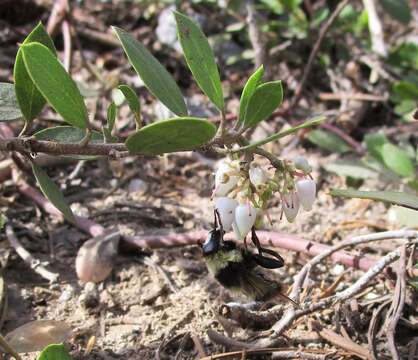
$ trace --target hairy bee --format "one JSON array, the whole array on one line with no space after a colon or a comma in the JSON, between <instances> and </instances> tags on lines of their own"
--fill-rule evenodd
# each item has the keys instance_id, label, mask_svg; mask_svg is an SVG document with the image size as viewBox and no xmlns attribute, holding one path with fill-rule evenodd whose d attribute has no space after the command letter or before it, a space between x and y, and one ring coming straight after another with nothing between
<instances>
[{"instance_id":1,"label":"hairy bee","mask_svg":"<svg viewBox=\"0 0 418 360\"><path fill-rule=\"evenodd\" d=\"M215 210L215 215L214 228L210 231L206 240L201 246L208 270L222 286L234 292L242 293L252 300L259 301L266 301L281 295L281 284L269 279L260 271L260 267L270 269L280 268L284 265L284 261L281 256L274 251L269 249L262 248L256 234L254 227L252 229L252 240L259 253L250 252L246 247L240 247L232 241L228 241L224 240L224 231L220 222L218 222L219 216ZM271 257L263 255L268 253Z\"/></svg>"}]
</instances>

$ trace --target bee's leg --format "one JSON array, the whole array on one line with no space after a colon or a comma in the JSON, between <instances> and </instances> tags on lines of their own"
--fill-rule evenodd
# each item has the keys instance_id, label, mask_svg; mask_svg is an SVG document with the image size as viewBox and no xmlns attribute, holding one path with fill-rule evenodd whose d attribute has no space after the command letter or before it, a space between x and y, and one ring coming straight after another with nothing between
<instances>
[{"instance_id":1,"label":"bee's leg","mask_svg":"<svg viewBox=\"0 0 418 360\"><path fill-rule=\"evenodd\" d=\"M217 209L214 210L215 216L215 223L217 229L219 223L219 227L222 232L223 232L223 226L220 215Z\"/></svg>"},{"instance_id":2,"label":"bee's leg","mask_svg":"<svg viewBox=\"0 0 418 360\"><path fill-rule=\"evenodd\" d=\"M219 215L217 209L214 209L214 224L213 228L216 229L217 229L218 225L218 217Z\"/></svg>"},{"instance_id":3,"label":"bee's leg","mask_svg":"<svg viewBox=\"0 0 418 360\"><path fill-rule=\"evenodd\" d=\"M244 247L245 251L248 251L247 244L246 239L247 241L247 236L245 236L244 239Z\"/></svg>"},{"instance_id":4,"label":"bee's leg","mask_svg":"<svg viewBox=\"0 0 418 360\"><path fill-rule=\"evenodd\" d=\"M284 263L283 259L277 254L274 255L278 255L276 259L258 254L253 254L253 256L252 257L256 264L264 268L269 269L275 269L283 267Z\"/></svg>"},{"instance_id":5,"label":"bee's leg","mask_svg":"<svg viewBox=\"0 0 418 360\"><path fill-rule=\"evenodd\" d=\"M277 264L281 264L280 266L272 267L267 267L260 264L258 265L268 268L275 268L282 267L284 264L284 259L276 252L270 249L264 248L262 247L255 230L255 228L253 225L252 230L252 241L256 247L258 251L258 257L266 260L270 260L272 261L272 265L274 261ZM271 255L275 257L277 260L273 259L263 256L263 252ZM268 261L265 263L268 264ZM262 261L264 260L259 260Z\"/></svg>"},{"instance_id":6,"label":"bee's leg","mask_svg":"<svg viewBox=\"0 0 418 360\"><path fill-rule=\"evenodd\" d=\"M251 239L253 243L257 249L259 254L262 255L262 248L259 240L255 230L255 229L254 225L251 229Z\"/></svg>"}]
</instances>

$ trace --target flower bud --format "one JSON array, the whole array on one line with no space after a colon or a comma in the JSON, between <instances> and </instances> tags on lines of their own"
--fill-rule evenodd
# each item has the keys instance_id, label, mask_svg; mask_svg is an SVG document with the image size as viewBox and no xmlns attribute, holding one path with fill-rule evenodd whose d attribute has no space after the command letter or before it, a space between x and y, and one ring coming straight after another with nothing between
<instances>
[{"instance_id":1,"label":"flower bud","mask_svg":"<svg viewBox=\"0 0 418 360\"><path fill-rule=\"evenodd\" d=\"M235 223L236 229L235 229L239 236L239 240L243 240L249 232L255 223L257 213L257 209L252 206L248 203L246 204L242 204L237 206L235 210Z\"/></svg>"},{"instance_id":2,"label":"flower bud","mask_svg":"<svg viewBox=\"0 0 418 360\"><path fill-rule=\"evenodd\" d=\"M308 211L312 209L312 206L316 196L316 184L313 180L309 179L301 179L303 180L298 180L296 183L296 187L297 193L300 203L304 209L304 210Z\"/></svg>"},{"instance_id":3,"label":"flower bud","mask_svg":"<svg viewBox=\"0 0 418 360\"><path fill-rule=\"evenodd\" d=\"M220 163L220 164L215 174L215 183L214 196L218 196L222 197L226 195L235 187L238 182L239 178L238 176L230 175L232 173L237 171L232 163L228 161L224 161Z\"/></svg>"},{"instance_id":4,"label":"flower bud","mask_svg":"<svg viewBox=\"0 0 418 360\"><path fill-rule=\"evenodd\" d=\"M220 220L225 231L230 231L232 228L232 223L234 222L235 216L235 210L239 203L235 200L227 197L220 197L215 200L215 208L218 212L220 217Z\"/></svg>"},{"instance_id":5,"label":"flower bud","mask_svg":"<svg viewBox=\"0 0 418 360\"><path fill-rule=\"evenodd\" d=\"M302 171L306 174L311 172L312 170L312 169L307 160L302 156L298 156L293 160L295 168Z\"/></svg>"},{"instance_id":6,"label":"flower bud","mask_svg":"<svg viewBox=\"0 0 418 360\"><path fill-rule=\"evenodd\" d=\"M283 210L286 217L289 223L292 223L295 219L298 213L300 205L299 200L299 198L296 192L292 192L284 196L283 206Z\"/></svg>"},{"instance_id":7,"label":"flower bud","mask_svg":"<svg viewBox=\"0 0 418 360\"><path fill-rule=\"evenodd\" d=\"M249 171L249 177L252 184L256 187L257 187L264 184L268 181L268 177L267 174L261 167L257 166L252 166Z\"/></svg>"}]
</instances>

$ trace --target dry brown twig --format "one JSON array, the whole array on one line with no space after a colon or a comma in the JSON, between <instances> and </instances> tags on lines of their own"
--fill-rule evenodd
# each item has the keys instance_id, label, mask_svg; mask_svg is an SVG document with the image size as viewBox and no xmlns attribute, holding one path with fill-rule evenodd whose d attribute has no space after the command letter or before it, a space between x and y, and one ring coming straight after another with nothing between
<instances>
[{"instance_id":1,"label":"dry brown twig","mask_svg":"<svg viewBox=\"0 0 418 360\"><path fill-rule=\"evenodd\" d=\"M323 328L321 324L315 321L316 322L312 322L312 327L313 325L315 331L325 340L336 346L364 359L372 359L368 349L356 343L349 338L344 337L338 334L332 330Z\"/></svg>"},{"instance_id":2,"label":"dry brown twig","mask_svg":"<svg viewBox=\"0 0 418 360\"><path fill-rule=\"evenodd\" d=\"M247 16L246 20L248 27L248 33L251 44L253 48L254 52L255 69L257 69L262 65L266 66L267 54L265 46L265 41L262 33L259 28L258 19L258 14L256 9L252 0L247 0L246 3ZM268 65L266 68L266 72L268 72Z\"/></svg>"},{"instance_id":3,"label":"dry brown twig","mask_svg":"<svg viewBox=\"0 0 418 360\"><path fill-rule=\"evenodd\" d=\"M46 269L41 263L41 261L33 257L22 245L17 238L11 226L7 224L6 229L6 235L9 242L16 252L30 267L33 270L37 273L42 277L52 283L57 282L59 275Z\"/></svg>"},{"instance_id":4,"label":"dry brown twig","mask_svg":"<svg viewBox=\"0 0 418 360\"><path fill-rule=\"evenodd\" d=\"M349 0L340 1L338 5L330 16L323 25L320 30L318 38L313 47L309 57L300 82L299 83L291 102L290 108L296 107L301 98L303 91L312 68L313 62L318 52L327 33L340 13L344 7L348 4Z\"/></svg>"},{"instance_id":5,"label":"dry brown twig","mask_svg":"<svg viewBox=\"0 0 418 360\"><path fill-rule=\"evenodd\" d=\"M200 360L232 359L245 359L247 355L256 355L271 354L273 359L295 359L318 360L327 360L329 353L319 353L314 351L316 350L306 351L297 349L275 348L269 348L249 349L247 343L246 343L229 338L213 330L209 330L208 333L209 338L213 341L228 348L239 348L239 351L234 351L218 354L213 354L206 357L200 358Z\"/></svg>"},{"instance_id":6,"label":"dry brown twig","mask_svg":"<svg viewBox=\"0 0 418 360\"><path fill-rule=\"evenodd\" d=\"M365 289L373 279L385 269L389 265L398 259L401 255L401 249L398 248L383 257L372 267L365 273L352 285L346 289L337 293L333 296L324 299L318 302L306 302L300 305L299 309L290 308L285 312L283 316L272 328L272 333L269 338L261 340L254 345L254 348L275 346L276 341L283 333L287 329L292 325L294 321L308 314L328 308L338 302L343 302L355 296ZM304 267L298 275L293 286L295 287L289 297L296 301L299 296L301 287L298 283L305 278L309 268ZM407 244L410 245L417 242L417 232L414 231L413 240ZM411 233L406 236L406 238L411 240ZM311 260L319 259L320 255ZM408 230L400 230L401 233Z\"/></svg>"},{"instance_id":7,"label":"dry brown twig","mask_svg":"<svg viewBox=\"0 0 418 360\"><path fill-rule=\"evenodd\" d=\"M371 319L370 322L367 336L368 340L368 348L371 355L371 359L373 360L377 360L376 349L375 339L377 326L379 321L380 315L384 308L390 304L391 300L387 300L382 302L379 307L374 311Z\"/></svg>"},{"instance_id":8,"label":"dry brown twig","mask_svg":"<svg viewBox=\"0 0 418 360\"><path fill-rule=\"evenodd\" d=\"M406 295L406 265L407 261L406 252L406 244L401 249L401 255L398 263L397 270L397 279L395 289L391 306L388 313L389 314L387 320L385 328L386 328L386 334L388 342L388 346L392 356L392 359L397 360L401 359L397 348L395 342L395 337L396 327L401 316L404 307Z\"/></svg>"}]
</instances>

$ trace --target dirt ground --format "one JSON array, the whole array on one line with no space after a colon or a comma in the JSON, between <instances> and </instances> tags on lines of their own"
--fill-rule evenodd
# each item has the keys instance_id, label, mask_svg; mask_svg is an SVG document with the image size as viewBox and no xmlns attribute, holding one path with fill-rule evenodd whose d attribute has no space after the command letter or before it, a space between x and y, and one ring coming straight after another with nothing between
<instances>
[{"instance_id":1,"label":"dirt ground","mask_svg":"<svg viewBox=\"0 0 418 360\"><path fill-rule=\"evenodd\" d=\"M112 274L103 282L96 285L79 283L75 270L75 259L79 248L89 237L71 225L48 215L17 191L15 181L8 179L1 184L0 209L11 222L19 240L29 252L50 270L59 274L59 282L52 285L35 273L11 248L5 236L0 237L0 257L3 277L7 285L7 308L3 321L2 333L6 333L29 321L44 319L64 321L75 329L75 335L66 343L74 359L197 359L196 343L202 344L208 356L228 350L208 337L208 330L214 330L244 342L267 336L268 332L243 329L225 322L219 314L221 305L232 300L246 302L225 291L208 273L199 246L152 250L121 247ZM187 152L155 158L130 157L119 161L95 160L82 163L66 162L47 168L48 173L64 192L75 214L87 217L109 229L116 228L124 234L146 235L166 230L177 233L211 228L213 212L212 193L214 167L218 158L212 154ZM214 117L214 111L194 84L184 63L180 62L178 53L167 57L167 50L155 39L156 15L160 7L151 5L145 14L137 7L120 2L102 2L87 1L85 6L76 7L74 14L86 59L100 70L102 83L84 68L79 49L74 51L73 77L85 85L88 107L97 128L102 125L115 83L127 83L139 89L145 122L153 122L161 108L138 81L137 76L127 63L120 48L111 43L109 36L99 41L92 40L86 29L93 28L106 35L110 24L120 25L134 32L152 51L156 52L178 81L190 101L195 103L196 111L205 111L205 116ZM264 224L263 229L285 233L331 246L348 237L372 232L400 228L388 220L388 206L366 200L345 200L328 195L330 188L346 188L345 179L326 171L323 166L339 158L319 149L301 137L292 142L286 140L269 146L269 150L284 159L293 159L298 155L304 155L313 167L313 177L317 183L318 195L312 211L300 213L293 225L280 218L280 209L273 200L269 213L274 224ZM367 344L367 328L373 313L381 302L391 298L395 282L390 273L381 273L368 289L356 297L356 303L340 304L301 319L285 333L289 348L317 350L318 354L330 354L329 359L358 359L352 353L336 347L319 337L312 329L312 321L317 320L358 343ZM7 25L0 32L5 44L0 54L0 81L11 82L14 57L18 44L40 19L47 23L51 6L35 5L31 11L19 12L19 4L27 5L28 1L6 1L7 12L1 20ZM351 285L363 272L327 260L311 274L311 283L307 284L313 296L318 296L338 279L336 291ZM409 294L403 321L398 328L397 342L403 354L407 354L411 342L418 337L416 317L416 295ZM229 97L228 114L238 111L238 94L252 69L252 64L243 70L230 66L223 72L224 84ZM293 278L310 257L276 248L286 261L285 268L270 271L270 276L284 285L285 291L292 285ZM284 60L276 63L272 72L283 78L291 92L296 81L301 75L301 69L291 69ZM401 242L385 241L375 245L358 247L350 253L381 256L394 249ZM322 102L310 108L309 100L302 99L300 108L294 111L294 118L303 119L328 109ZM117 133L125 136L133 126L128 106L122 105L118 112ZM253 133L252 140L258 140L278 130L282 123L282 119L262 125ZM397 189L397 185L386 183L381 179L367 179L362 186L364 190ZM380 116L383 106L367 105L368 114L374 114L367 123L367 129L388 120ZM57 122L56 115L46 109L42 122L36 123L34 131ZM307 93L329 87L320 79L314 79ZM23 355L23 359L36 359L36 353ZM58 49L62 54L62 38L57 38ZM34 177L23 175L35 188ZM342 64L337 69L341 75L346 65ZM357 127L350 119L344 125ZM17 134L21 128L18 123L13 129ZM385 343L378 341L378 351Z\"/></svg>"},{"instance_id":2,"label":"dirt ground","mask_svg":"<svg viewBox=\"0 0 418 360\"><path fill-rule=\"evenodd\" d=\"M5 332L34 319L52 319L64 321L77 329L77 336L70 344L74 358L86 358L83 353L91 336L96 336L96 342L88 359L111 359L115 358L154 359L158 351L160 358L171 358L182 348L181 358L196 358L191 340L181 342L186 334L192 333L199 337L207 349L215 352L223 350L207 338L207 329L223 331L217 315L220 304L234 299L211 278L207 271L198 246L150 251L139 250L121 254L118 258L112 275L104 282L95 286L81 284L77 279L74 268L76 252L87 236L67 224L57 223L33 208L25 198L17 197L21 208L15 213L22 225L21 231L17 233L24 246L37 258L47 261L49 269L59 273L61 281L51 286L31 271L13 252L9 254L5 279L9 287L9 304L4 326ZM115 226L124 232L128 229L136 234L149 233L163 228L178 232L196 229L210 229L212 218L211 186L213 169L200 163L188 154L171 156L169 160L176 164L165 170L164 159L153 159L145 165L154 171L143 174L144 164L137 160L128 165L133 168L138 167L138 176L148 180L164 173L158 181L148 182L148 190L144 193L128 193L127 184L108 197L104 195L114 182L121 180L112 176L100 179L100 186L94 184L95 191L86 191L84 185L100 171L94 162L88 163L76 179L79 189L68 187L72 194L82 194L83 201L72 203L75 209L104 225ZM301 214L295 223L290 224L285 220L280 221L280 209L271 208L271 216L274 221L271 230L294 234L310 240L332 244L349 235L370 232L366 226L351 230L338 229L343 222L365 220L372 226L389 229L385 206L374 204L364 200L341 201L326 194L330 187L339 185L339 178L324 172L319 165L331 160L315 150L308 150L306 154L314 168L314 177L319 183L318 197L313 210ZM341 272L347 271L346 280L338 285L342 288L358 277L359 272L331 262L313 277L316 286L324 288L330 285ZM274 278L288 287L294 275L305 261L305 257L283 250L279 251L286 260L286 267L274 271ZM308 324L305 318L288 335L308 332ZM363 250L378 255L394 246L385 242L385 246ZM234 337L244 340L251 337L251 332L235 329ZM378 283L365 299L379 295L383 289ZM311 343L312 348L327 348L326 343ZM331 320L337 311L330 309L325 316ZM13 185L6 189L5 197L13 195ZM56 169L58 179L66 180L60 169ZM302 150L294 149L288 155L290 159ZM7 249L7 242L2 240L2 248ZM334 233L323 241L333 228ZM185 168L187 176L179 175ZM153 261L144 263L145 257Z\"/></svg>"}]
</instances>

